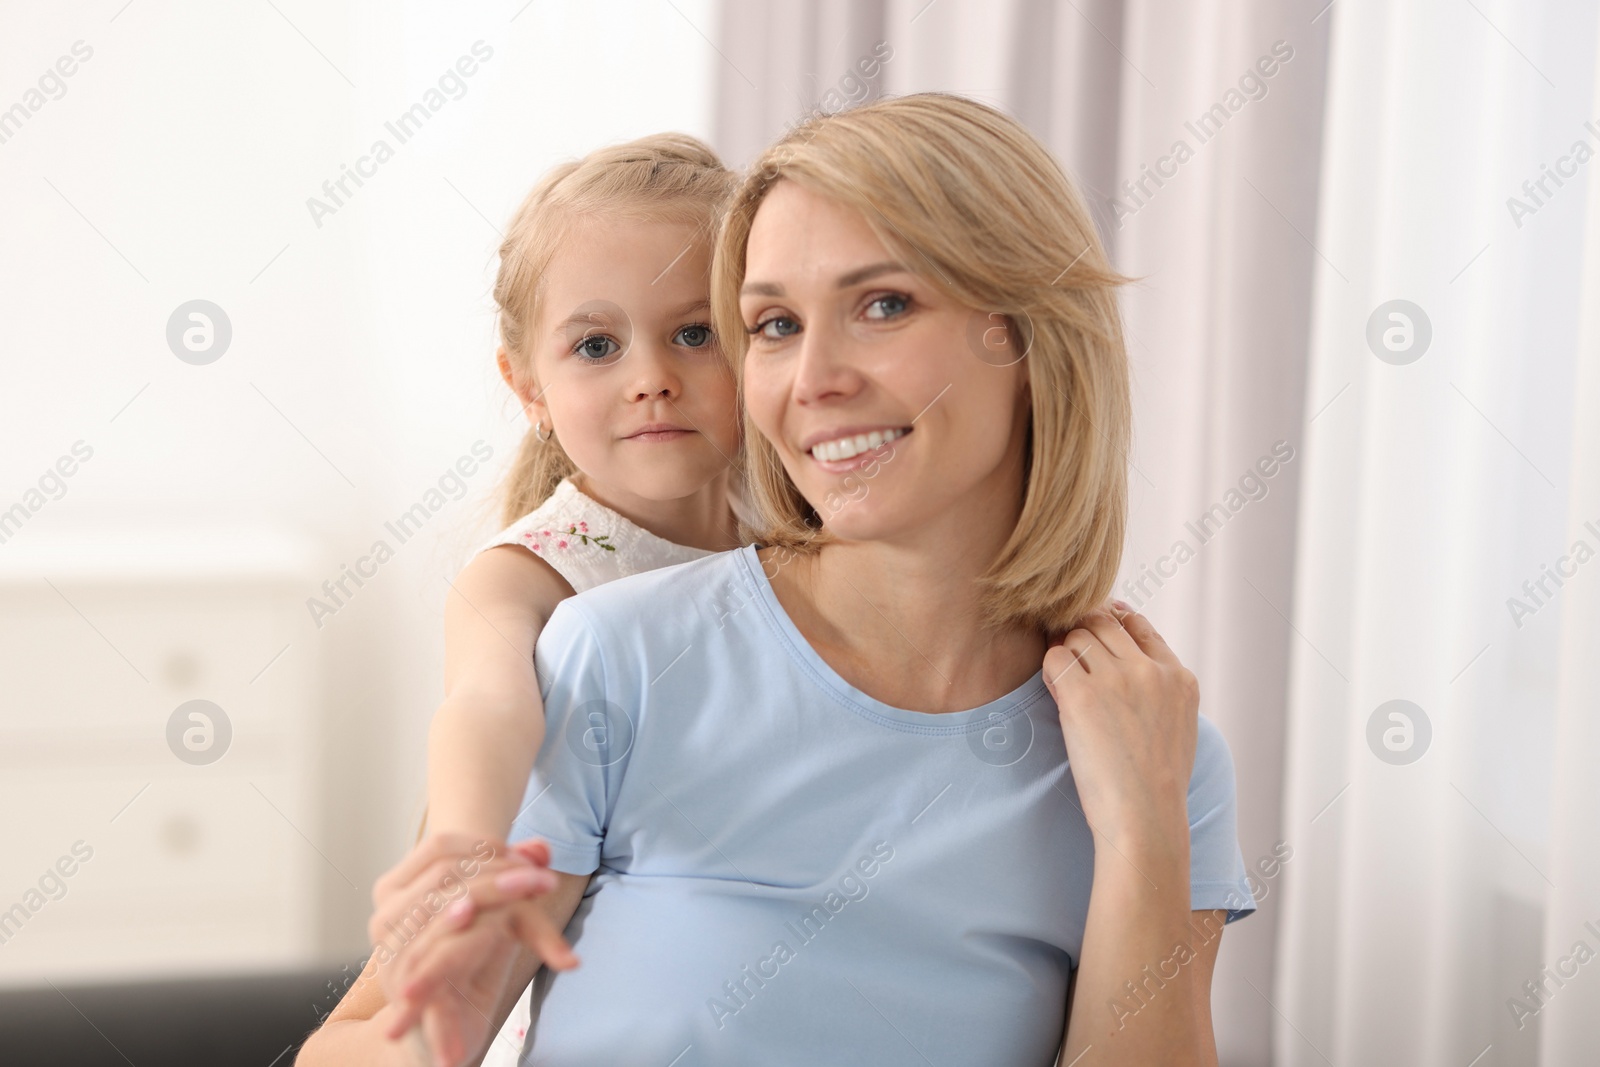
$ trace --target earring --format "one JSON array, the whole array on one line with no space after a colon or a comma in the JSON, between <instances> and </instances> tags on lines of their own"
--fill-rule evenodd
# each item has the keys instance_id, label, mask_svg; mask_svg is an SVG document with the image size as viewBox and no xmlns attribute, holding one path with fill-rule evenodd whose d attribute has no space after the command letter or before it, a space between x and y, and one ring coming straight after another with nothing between
<instances>
[{"instance_id":1,"label":"earring","mask_svg":"<svg viewBox=\"0 0 1600 1067\"><path fill-rule=\"evenodd\" d=\"M542 420L537 420L534 429L536 437L542 442L548 442L553 436L553 430L548 434L543 431Z\"/></svg>"}]
</instances>

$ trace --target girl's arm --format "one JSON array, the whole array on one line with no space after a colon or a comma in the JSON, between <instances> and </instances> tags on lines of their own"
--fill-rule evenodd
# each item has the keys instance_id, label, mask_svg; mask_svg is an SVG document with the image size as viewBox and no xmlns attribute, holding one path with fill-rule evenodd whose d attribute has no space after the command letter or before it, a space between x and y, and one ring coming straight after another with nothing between
<instances>
[{"instance_id":1,"label":"girl's arm","mask_svg":"<svg viewBox=\"0 0 1600 1067\"><path fill-rule=\"evenodd\" d=\"M497 841L504 839L516 814L544 735L544 713L532 657L538 636L557 604L574 590L549 564L521 546L501 545L482 552L462 570L445 601L445 698L434 717L429 738L427 831L468 833Z\"/></svg>"}]
</instances>

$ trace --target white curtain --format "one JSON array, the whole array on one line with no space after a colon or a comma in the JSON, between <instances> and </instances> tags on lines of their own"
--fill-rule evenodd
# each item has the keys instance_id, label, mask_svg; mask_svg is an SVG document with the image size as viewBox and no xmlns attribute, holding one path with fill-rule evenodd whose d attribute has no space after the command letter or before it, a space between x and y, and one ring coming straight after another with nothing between
<instances>
[{"instance_id":1,"label":"white curtain","mask_svg":"<svg viewBox=\"0 0 1600 1067\"><path fill-rule=\"evenodd\" d=\"M1202 680L1202 708L1227 735L1238 767L1241 845L1248 865L1272 859L1277 842L1302 843L1280 825L1296 500L1304 442L1302 428L1317 198L1326 41L1330 20L1312 7L1267 3L1003 0L726 0L719 35L718 148L741 165L804 113L885 93L954 90L1009 110L1041 137L1085 189L1117 267L1144 280L1124 294L1134 367L1136 444L1123 596L1145 610ZM1213 1004L1222 1063L1255 1066L1269 1062L1275 933L1283 872L1260 880L1258 914L1228 928L1218 965ZM864 84L851 75L881 40L893 53ZM1181 139L1191 149L1183 162L1165 161ZM1179 565L1171 557L1179 540L1194 552ZM1170 174L1157 185L1145 168ZM1210 514L1199 536L1189 528Z\"/></svg>"},{"instance_id":2,"label":"white curtain","mask_svg":"<svg viewBox=\"0 0 1600 1067\"><path fill-rule=\"evenodd\" d=\"M1596 11L1592 3L1341 1L1332 11L1312 339L1295 596L1283 833L1297 848L1287 872L1275 989L1277 1064L1573 1065L1600 1061L1600 962L1578 963L1575 942L1600 951L1600 735L1596 722L1600 645L1600 561L1578 562L1575 541L1600 550L1600 211L1600 135L1584 125L1600 113L1595 91Z\"/></svg>"}]
</instances>

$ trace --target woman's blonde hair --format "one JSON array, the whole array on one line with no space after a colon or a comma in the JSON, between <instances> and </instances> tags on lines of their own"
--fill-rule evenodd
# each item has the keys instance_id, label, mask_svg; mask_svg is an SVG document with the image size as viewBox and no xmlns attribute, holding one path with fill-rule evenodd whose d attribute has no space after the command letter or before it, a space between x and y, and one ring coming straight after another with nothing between
<instances>
[{"instance_id":1,"label":"woman's blonde hair","mask_svg":"<svg viewBox=\"0 0 1600 1067\"><path fill-rule=\"evenodd\" d=\"M958 96L929 93L881 100L856 109L813 118L793 129L755 161L729 202L718 239L712 279L713 321L743 385L743 354L749 341L738 307L754 215L775 183L785 179L858 210L882 242L928 282L967 307L1005 317L1014 343L1024 349L1032 399L1020 521L983 578L986 622L999 626L1024 625L1059 634L1105 601L1120 562L1126 519L1126 458L1131 431L1130 376L1115 290L1131 280L1111 268L1082 195L1044 147L1017 121L990 107ZM801 552L814 552L830 540L817 511L803 498L770 445L745 414L747 538Z\"/></svg>"},{"instance_id":2,"label":"woman's blonde hair","mask_svg":"<svg viewBox=\"0 0 1600 1067\"><path fill-rule=\"evenodd\" d=\"M719 212L736 179L706 144L689 135L669 133L646 137L595 151L581 159L557 165L531 190L515 214L499 251L500 264L494 288L500 338L518 378L532 378L532 336L541 312L542 281L571 223L580 216L604 215L650 222L676 222L700 226L708 243L714 236ZM499 490L501 522L508 525L536 508L575 467L554 435L542 441L530 427Z\"/></svg>"}]
</instances>

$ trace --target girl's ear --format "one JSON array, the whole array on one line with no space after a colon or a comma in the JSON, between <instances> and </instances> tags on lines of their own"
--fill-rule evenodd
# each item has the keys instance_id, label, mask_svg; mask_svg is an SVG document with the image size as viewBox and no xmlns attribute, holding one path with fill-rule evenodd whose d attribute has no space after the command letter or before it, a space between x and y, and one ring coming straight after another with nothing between
<instances>
[{"instance_id":1,"label":"girl's ear","mask_svg":"<svg viewBox=\"0 0 1600 1067\"><path fill-rule=\"evenodd\" d=\"M498 369L503 380L517 397L529 422L542 419L549 425L549 415L542 399L542 394L531 374L519 377L506 349L502 344L497 350L496 356Z\"/></svg>"},{"instance_id":2,"label":"girl's ear","mask_svg":"<svg viewBox=\"0 0 1600 1067\"><path fill-rule=\"evenodd\" d=\"M515 392L516 386L509 357L505 345L498 346L496 357L498 370L505 384Z\"/></svg>"}]
</instances>

